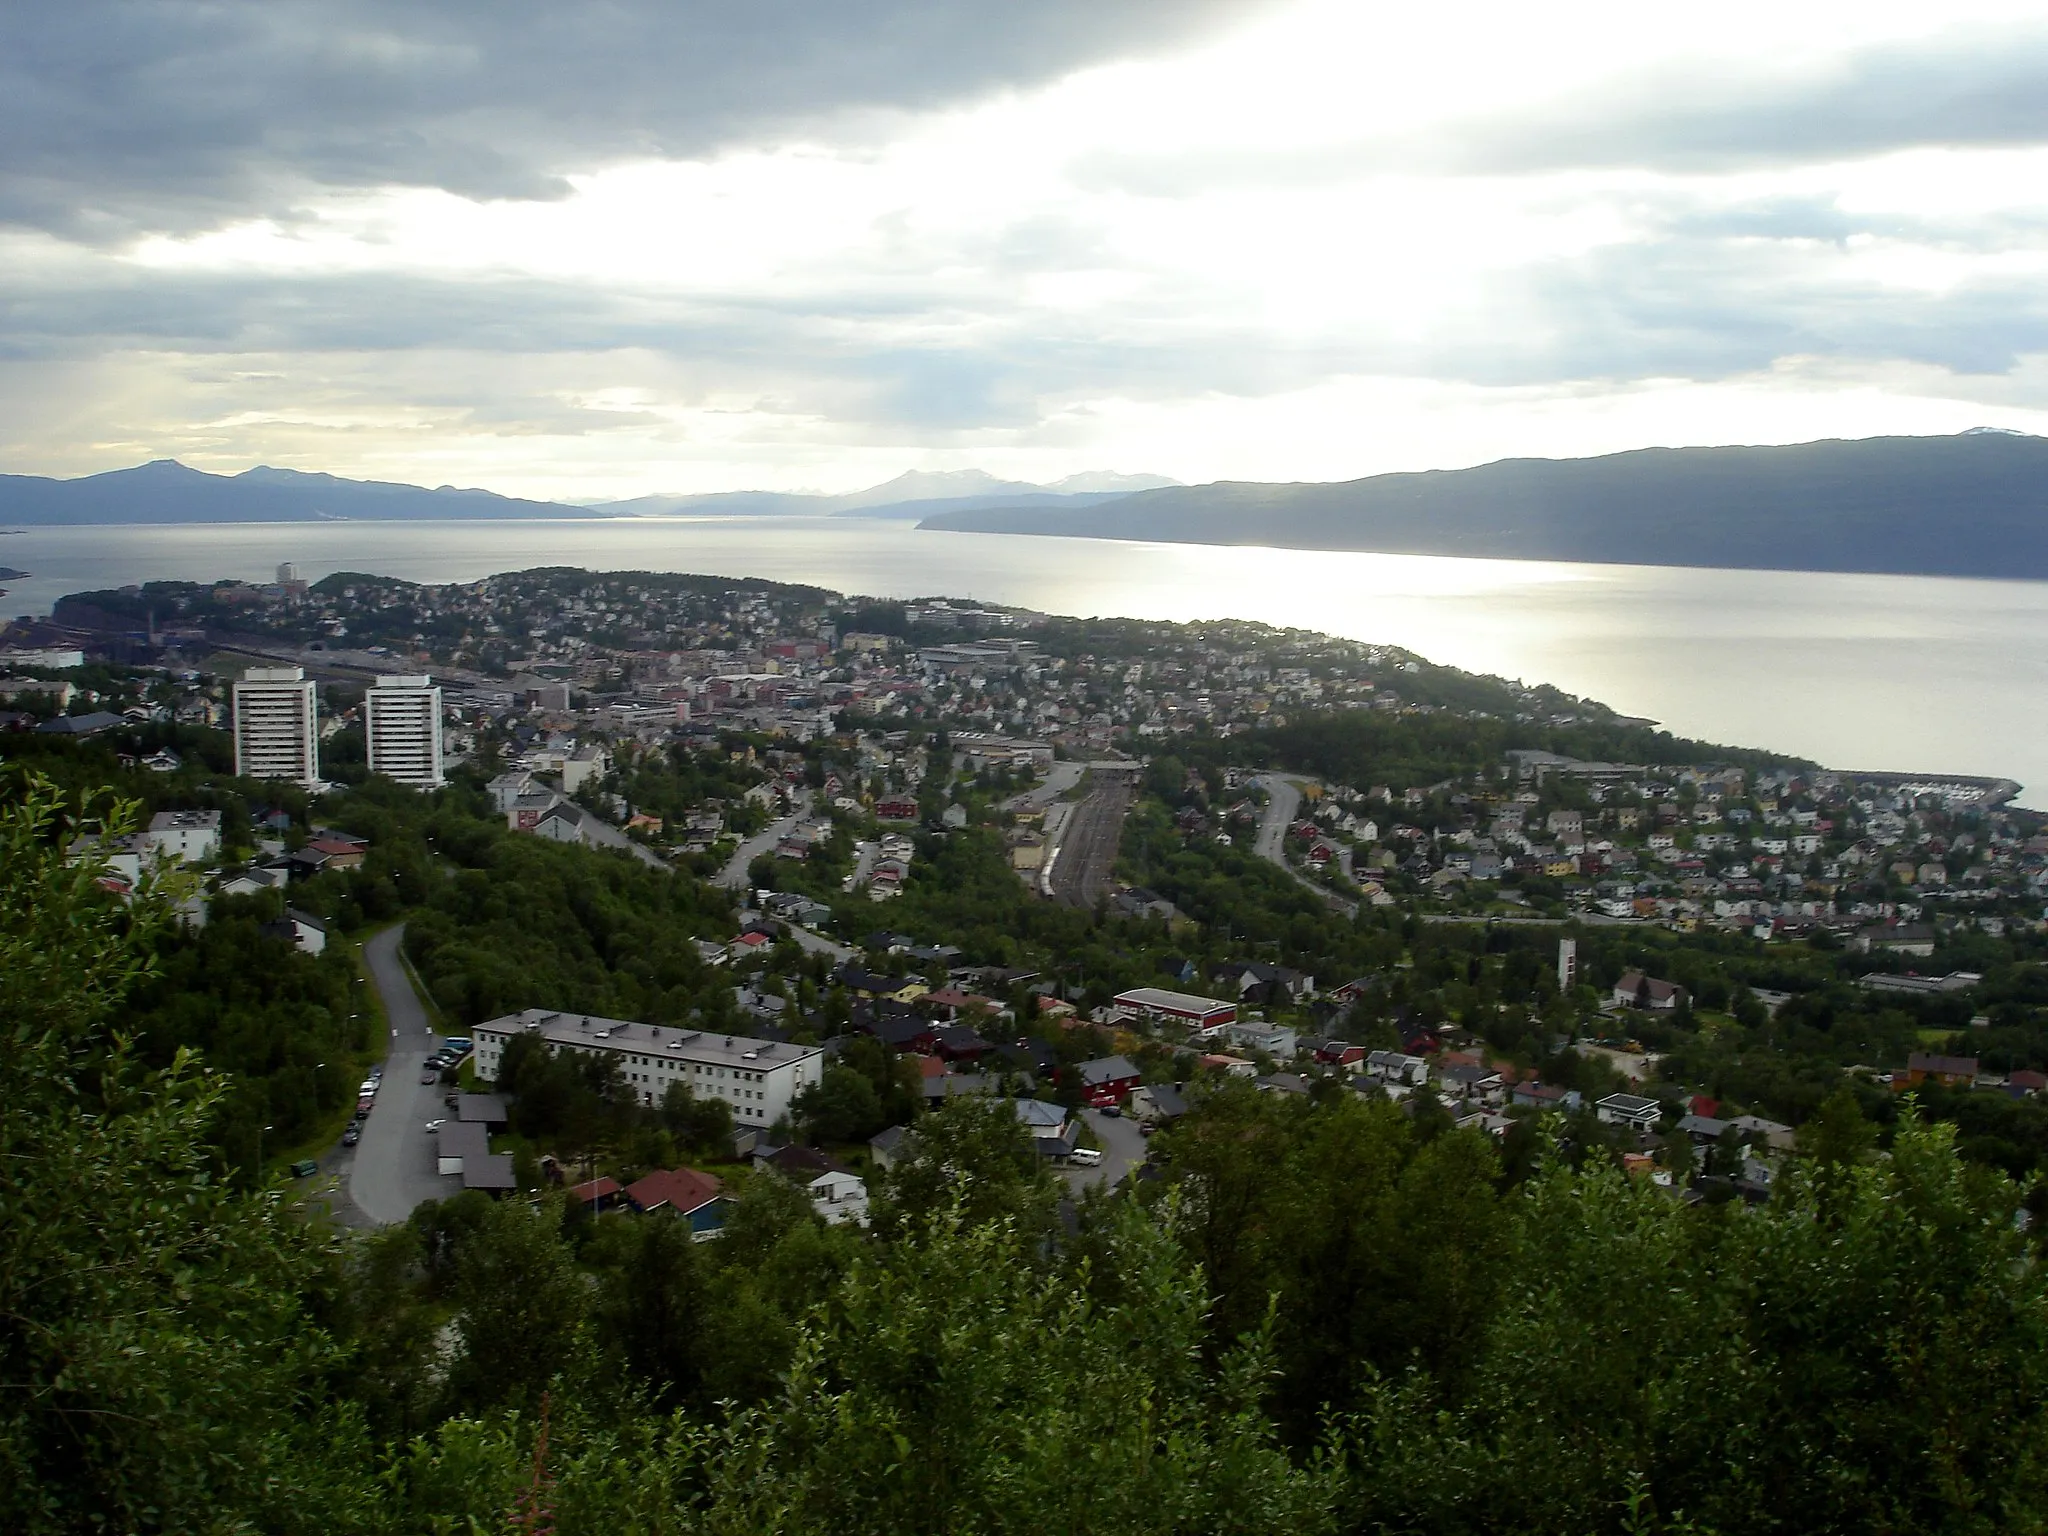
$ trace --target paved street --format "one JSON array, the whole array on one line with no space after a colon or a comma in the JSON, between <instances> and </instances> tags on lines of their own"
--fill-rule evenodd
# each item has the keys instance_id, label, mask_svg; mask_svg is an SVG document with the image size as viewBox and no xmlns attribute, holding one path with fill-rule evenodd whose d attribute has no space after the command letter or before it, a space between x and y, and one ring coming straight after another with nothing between
<instances>
[{"instance_id":1,"label":"paved street","mask_svg":"<svg viewBox=\"0 0 2048 1536\"><path fill-rule=\"evenodd\" d=\"M1114 1187L1147 1159L1146 1141L1136 1121L1127 1115L1111 1118L1094 1109L1083 1109L1080 1113L1091 1128L1103 1153L1103 1162L1093 1167L1068 1167L1061 1170L1061 1175L1076 1194L1088 1186Z\"/></svg>"},{"instance_id":2,"label":"paved street","mask_svg":"<svg viewBox=\"0 0 2048 1536\"><path fill-rule=\"evenodd\" d=\"M1045 780L1031 789L1010 797L1001 803L1001 809L1012 812L1041 809L1078 784L1088 765L1072 760L1059 760L1054 762Z\"/></svg>"},{"instance_id":3,"label":"paved street","mask_svg":"<svg viewBox=\"0 0 2048 1536\"><path fill-rule=\"evenodd\" d=\"M726 889L738 891L746 888L748 881L747 871L754 859L773 850L781 839L790 833L809 812L810 799L807 792L798 794L794 801L795 809L791 815L779 819L761 832L742 842L717 878L717 883Z\"/></svg>"},{"instance_id":4,"label":"paved street","mask_svg":"<svg viewBox=\"0 0 2048 1536\"><path fill-rule=\"evenodd\" d=\"M1341 896L1311 879L1286 861L1284 849L1287 830L1298 817L1302 796L1299 786L1304 781L1294 776L1266 772L1254 781L1268 792L1269 798L1255 840L1255 852L1284 870L1347 917L1355 917L1359 903Z\"/></svg>"},{"instance_id":5,"label":"paved street","mask_svg":"<svg viewBox=\"0 0 2048 1536\"><path fill-rule=\"evenodd\" d=\"M439 1041L398 957L404 929L401 923L375 936L365 947L365 959L393 1030L389 1038L383 1082L356 1149L343 1153L349 1196L366 1217L379 1225L404 1221L418 1204L460 1191L460 1179L436 1173L435 1138L423 1129L428 1120L446 1116L441 1087L419 1083L423 1062Z\"/></svg>"}]
</instances>

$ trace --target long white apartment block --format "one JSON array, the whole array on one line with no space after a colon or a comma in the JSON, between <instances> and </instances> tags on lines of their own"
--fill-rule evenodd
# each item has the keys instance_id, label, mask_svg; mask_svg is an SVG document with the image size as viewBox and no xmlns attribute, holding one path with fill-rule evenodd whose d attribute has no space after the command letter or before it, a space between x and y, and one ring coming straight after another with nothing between
<instances>
[{"instance_id":1,"label":"long white apartment block","mask_svg":"<svg viewBox=\"0 0 2048 1536\"><path fill-rule=\"evenodd\" d=\"M298 667L250 668L231 686L235 768L237 776L297 783L309 789L319 789L316 685Z\"/></svg>"},{"instance_id":2,"label":"long white apartment block","mask_svg":"<svg viewBox=\"0 0 2048 1536\"><path fill-rule=\"evenodd\" d=\"M380 676L365 695L364 713L369 771L417 789L440 788L444 783L441 689L425 676Z\"/></svg>"},{"instance_id":3,"label":"long white apartment block","mask_svg":"<svg viewBox=\"0 0 2048 1536\"><path fill-rule=\"evenodd\" d=\"M480 1023L473 1031L476 1077L495 1081L506 1043L519 1034L537 1035L551 1054L574 1052L609 1055L617 1061L626 1082L645 1105L659 1105L671 1083L687 1081L696 1097L724 1099L731 1107L737 1127L768 1128L788 1114L796 1093L821 1081L824 1054L816 1047L771 1042L747 1037L536 1009Z\"/></svg>"}]
</instances>

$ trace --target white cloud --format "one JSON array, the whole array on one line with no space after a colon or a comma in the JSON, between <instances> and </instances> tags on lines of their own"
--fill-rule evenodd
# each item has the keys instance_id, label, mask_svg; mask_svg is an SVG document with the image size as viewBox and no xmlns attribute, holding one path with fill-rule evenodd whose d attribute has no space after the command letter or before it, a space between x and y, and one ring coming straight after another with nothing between
<instances>
[{"instance_id":1,"label":"white cloud","mask_svg":"<svg viewBox=\"0 0 2048 1536\"><path fill-rule=\"evenodd\" d=\"M1298 4L1182 55L1110 63L835 138L827 125L693 159L595 156L551 199L477 198L457 182L345 186L108 248L18 236L0 290L13 318L0 399L49 424L36 371L68 358L66 379L120 376L121 429L16 431L13 468L104 468L141 442L226 465L261 460L565 496L750 486L847 488L907 467L980 467L1039 480L1111 463L1180 477L1313 478L1635 446L2048 424L2035 356L2048 353L2048 116L1977 111L1956 80L2005 89L2042 39L2034 6L1745 3L1719 8L1703 43L1696 15L1621 4L1409 8ZM1849 145L1813 104L1909 75L1921 59L1935 83Z\"/></svg>"}]
</instances>

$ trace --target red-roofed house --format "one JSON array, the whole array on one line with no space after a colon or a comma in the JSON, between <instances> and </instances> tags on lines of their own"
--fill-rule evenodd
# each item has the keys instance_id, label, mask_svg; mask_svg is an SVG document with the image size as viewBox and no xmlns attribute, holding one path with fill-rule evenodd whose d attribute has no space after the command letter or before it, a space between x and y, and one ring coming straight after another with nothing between
<instances>
[{"instance_id":1,"label":"red-roofed house","mask_svg":"<svg viewBox=\"0 0 2048 1536\"><path fill-rule=\"evenodd\" d=\"M720 1179L695 1169L684 1168L673 1170L658 1170L648 1174L624 1191L625 1198L644 1215L667 1209L687 1221L698 1241L716 1236L723 1224L726 1200Z\"/></svg>"},{"instance_id":2,"label":"red-roofed house","mask_svg":"<svg viewBox=\"0 0 2048 1536\"><path fill-rule=\"evenodd\" d=\"M587 1205L598 1211L608 1210L617 1204L623 1193L622 1187L611 1177L605 1176L573 1186L567 1192L570 1199L580 1205Z\"/></svg>"}]
</instances>

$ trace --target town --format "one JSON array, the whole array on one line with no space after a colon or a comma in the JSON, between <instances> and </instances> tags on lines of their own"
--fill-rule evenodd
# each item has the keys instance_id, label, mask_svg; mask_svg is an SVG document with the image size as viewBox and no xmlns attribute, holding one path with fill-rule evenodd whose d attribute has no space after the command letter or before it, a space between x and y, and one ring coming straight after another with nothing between
<instances>
[{"instance_id":1,"label":"town","mask_svg":"<svg viewBox=\"0 0 2048 1536\"><path fill-rule=\"evenodd\" d=\"M165 583L74 596L0 637L14 760L99 751L145 790L151 817L121 841L81 840L112 889L135 891L160 867L200 873L179 912L196 930L222 900L260 907L264 932L312 957L398 897L379 848L399 804L375 784L459 802L508 834L619 858L703 894L685 1007L598 1019L601 1000L542 982L455 1017L465 1046L427 1074L448 1116L377 1117L373 1076L337 1146L361 1170L388 1120L408 1174L349 1175L368 1214L389 1221L449 1188L509 1189L567 1177L560 1122L517 1110L504 1047L537 1027L549 1054L596 1055L618 1068L621 1122L677 1120L669 1086L711 1091L728 1115L699 1147L796 1176L829 1219L865 1221L866 1187L928 1108L968 1094L1007 1101L1076 1192L1150 1167L1150 1138L1214 1083L1290 1097L1348 1091L1476 1130L1525 1162L1553 1119L1685 1198L1765 1198L1802 1125L1830 1092L1911 1093L1973 1127L1983 1155L2019 1168L2048 1150L2036 1104L2048 1058L2032 994L2048 889L2048 836L2010 783L1845 772L1687 743L1558 691L1451 672L1401 650L1247 625L1079 621L931 599L897 604L718 578L535 571L442 588L350 574L307 585L287 566L270 585ZM645 1167L617 1149L575 1189L602 1206L650 1175L711 1180L692 1220L715 1231L714 1173ZM737 1098L724 1064L676 1076L697 1018L750 1060L788 1057ZM416 916L407 948L430 989L462 935Z\"/></svg>"}]
</instances>

